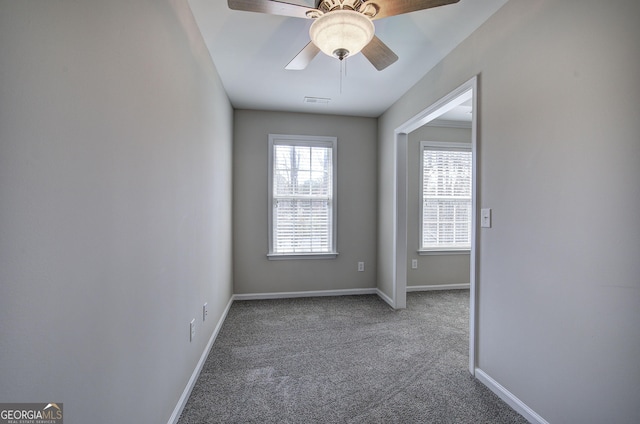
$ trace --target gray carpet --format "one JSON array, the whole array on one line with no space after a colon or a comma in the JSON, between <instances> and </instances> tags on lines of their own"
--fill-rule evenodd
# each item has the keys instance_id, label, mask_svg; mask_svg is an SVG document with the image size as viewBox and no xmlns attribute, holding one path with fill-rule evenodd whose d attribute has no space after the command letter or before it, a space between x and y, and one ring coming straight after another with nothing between
<instances>
[{"instance_id":1,"label":"gray carpet","mask_svg":"<svg viewBox=\"0 0 640 424\"><path fill-rule=\"evenodd\" d=\"M468 373L468 290L408 293L406 310L394 311L375 295L234 302L181 416L178 424L207 423L515 423L528 422Z\"/></svg>"}]
</instances>

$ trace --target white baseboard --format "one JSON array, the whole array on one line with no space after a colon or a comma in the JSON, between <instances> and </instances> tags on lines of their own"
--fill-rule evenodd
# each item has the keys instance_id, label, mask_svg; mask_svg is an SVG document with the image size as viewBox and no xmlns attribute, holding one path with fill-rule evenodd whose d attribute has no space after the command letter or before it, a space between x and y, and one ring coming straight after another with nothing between
<instances>
[{"instance_id":1,"label":"white baseboard","mask_svg":"<svg viewBox=\"0 0 640 424\"><path fill-rule=\"evenodd\" d=\"M288 292L267 293L249 294L235 294L233 297L234 300L253 300L276 299L296 298L303 297L317 297L334 296L357 295L379 294L376 288L367 288L365 289L350 289L330 290L310 291Z\"/></svg>"},{"instance_id":2,"label":"white baseboard","mask_svg":"<svg viewBox=\"0 0 640 424\"><path fill-rule=\"evenodd\" d=\"M470 289L470 283L463 283L461 284L449 284L433 285L411 286L407 286L406 289L407 292L425 291L444 290Z\"/></svg>"},{"instance_id":3,"label":"white baseboard","mask_svg":"<svg viewBox=\"0 0 640 424\"><path fill-rule=\"evenodd\" d=\"M549 424L549 423L514 395L504 387L479 368L475 368L475 377L492 391L516 411L526 418L530 423L537 424Z\"/></svg>"},{"instance_id":4,"label":"white baseboard","mask_svg":"<svg viewBox=\"0 0 640 424\"><path fill-rule=\"evenodd\" d=\"M168 424L176 424L185 406L196 383L204 364L225 320L227 315L234 300L232 296L228 303L219 320L190 378L173 412L168 421Z\"/></svg>"}]
</instances>

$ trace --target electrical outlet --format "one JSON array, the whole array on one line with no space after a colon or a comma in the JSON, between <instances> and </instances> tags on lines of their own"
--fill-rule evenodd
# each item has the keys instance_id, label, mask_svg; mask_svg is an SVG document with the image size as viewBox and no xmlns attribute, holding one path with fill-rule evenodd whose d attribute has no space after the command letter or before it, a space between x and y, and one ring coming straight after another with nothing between
<instances>
[{"instance_id":1,"label":"electrical outlet","mask_svg":"<svg viewBox=\"0 0 640 424\"><path fill-rule=\"evenodd\" d=\"M365 268L365 263L363 262L358 262L358 272L364 272Z\"/></svg>"},{"instance_id":2,"label":"electrical outlet","mask_svg":"<svg viewBox=\"0 0 640 424\"><path fill-rule=\"evenodd\" d=\"M418 267L418 260L416 259L412 259L412 261L411 265L412 269L417 269Z\"/></svg>"},{"instance_id":3,"label":"electrical outlet","mask_svg":"<svg viewBox=\"0 0 640 424\"><path fill-rule=\"evenodd\" d=\"M190 325L190 342L192 342L195 336L195 318L191 320Z\"/></svg>"},{"instance_id":4,"label":"electrical outlet","mask_svg":"<svg viewBox=\"0 0 640 424\"><path fill-rule=\"evenodd\" d=\"M203 318L202 316L203 322L207 320L206 319L208 314L208 303L205 302L203 306Z\"/></svg>"}]
</instances>

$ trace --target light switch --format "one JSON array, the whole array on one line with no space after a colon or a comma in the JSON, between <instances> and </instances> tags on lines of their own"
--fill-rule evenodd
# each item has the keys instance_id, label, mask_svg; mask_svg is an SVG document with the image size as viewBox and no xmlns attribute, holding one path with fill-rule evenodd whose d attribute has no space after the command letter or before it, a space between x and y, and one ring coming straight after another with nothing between
<instances>
[{"instance_id":1,"label":"light switch","mask_svg":"<svg viewBox=\"0 0 640 424\"><path fill-rule=\"evenodd\" d=\"M482 209L481 210L481 227L486 228L491 228L491 209L489 208L484 208Z\"/></svg>"}]
</instances>

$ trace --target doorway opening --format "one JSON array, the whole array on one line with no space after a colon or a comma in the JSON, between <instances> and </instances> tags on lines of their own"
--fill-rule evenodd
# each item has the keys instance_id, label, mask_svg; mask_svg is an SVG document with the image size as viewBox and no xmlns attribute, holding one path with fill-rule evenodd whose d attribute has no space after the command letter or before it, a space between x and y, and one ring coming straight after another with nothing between
<instances>
[{"instance_id":1,"label":"doorway opening","mask_svg":"<svg viewBox=\"0 0 640 424\"><path fill-rule=\"evenodd\" d=\"M469 267L469 282L470 294L469 317L469 372L475 376L476 314L476 259L477 255L476 242L477 220L477 138L478 98L477 75L398 127L394 132L395 142L395 209L394 248L395 252L394 265L394 276L392 300L394 309L406 309L407 277L408 265L408 211L409 207L408 178L408 142L410 133L454 110L461 105L471 105L472 194L471 207L471 241Z\"/></svg>"}]
</instances>

